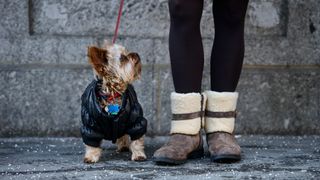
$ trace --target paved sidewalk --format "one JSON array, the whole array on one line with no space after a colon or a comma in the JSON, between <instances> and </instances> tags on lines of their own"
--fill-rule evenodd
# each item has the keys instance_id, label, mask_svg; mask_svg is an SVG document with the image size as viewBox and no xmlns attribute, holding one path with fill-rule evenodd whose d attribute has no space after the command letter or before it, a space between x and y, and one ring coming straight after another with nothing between
<instances>
[{"instance_id":1,"label":"paved sidewalk","mask_svg":"<svg viewBox=\"0 0 320 180\"><path fill-rule=\"evenodd\" d=\"M89 165L82 163L82 158L84 150L81 139L77 138L22 138L0 139L0 179L110 179L182 179L186 180L203 179L289 179L320 179L320 136L307 136L303 137L283 136L239 136L238 140L242 148L243 155L243 160L237 163L231 164L225 164L211 163L208 157L192 161L180 166L156 166L150 159L144 162L133 162L129 161L130 155L128 152L119 154L115 153L115 146L107 142L103 144L104 152L102 160L98 163L93 165ZM166 137L146 138L146 146L147 154L150 158L152 154L166 139Z\"/></svg>"}]
</instances>

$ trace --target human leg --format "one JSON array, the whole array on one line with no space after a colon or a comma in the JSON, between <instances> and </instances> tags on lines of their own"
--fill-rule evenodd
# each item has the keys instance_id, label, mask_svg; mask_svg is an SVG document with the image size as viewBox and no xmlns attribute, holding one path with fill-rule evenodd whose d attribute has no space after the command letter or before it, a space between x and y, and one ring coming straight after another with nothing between
<instances>
[{"instance_id":1,"label":"human leg","mask_svg":"<svg viewBox=\"0 0 320 180\"><path fill-rule=\"evenodd\" d=\"M203 0L169 0L170 23L169 44L170 59L171 63L172 73L175 90L178 93L201 92L201 84L204 58L202 40L200 30L200 22L202 14L203 4Z\"/></svg>"},{"instance_id":2,"label":"human leg","mask_svg":"<svg viewBox=\"0 0 320 180\"><path fill-rule=\"evenodd\" d=\"M244 55L244 23L248 0L213 0L213 12L215 28L215 35L214 42L212 50L211 63L211 90L219 92L234 92L236 88L241 72Z\"/></svg>"},{"instance_id":3,"label":"human leg","mask_svg":"<svg viewBox=\"0 0 320 180\"><path fill-rule=\"evenodd\" d=\"M169 0L170 21L171 20L170 26L169 45L170 56L174 86L176 92L171 94L171 106L173 115L173 119L171 125L170 139L167 143L155 152L154 157L154 161L159 164L183 164L187 159L201 157L203 154L202 138L199 133L201 126L203 106L204 106L205 98L200 94L201 90L201 85L203 66L203 52L202 41L200 31L200 23L203 5L203 0Z\"/></svg>"},{"instance_id":4,"label":"human leg","mask_svg":"<svg viewBox=\"0 0 320 180\"><path fill-rule=\"evenodd\" d=\"M212 161L221 162L228 162L240 160L241 156L240 157L241 150L233 135L234 129L234 124L236 115L235 111L238 97L238 93L234 92L236 88L241 72L244 54L244 22L248 1L249 0L213 0L213 11L215 26L215 38L212 50L211 65L211 91L206 91L207 98L208 96L206 111L205 129L207 134L207 140Z\"/></svg>"}]
</instances>

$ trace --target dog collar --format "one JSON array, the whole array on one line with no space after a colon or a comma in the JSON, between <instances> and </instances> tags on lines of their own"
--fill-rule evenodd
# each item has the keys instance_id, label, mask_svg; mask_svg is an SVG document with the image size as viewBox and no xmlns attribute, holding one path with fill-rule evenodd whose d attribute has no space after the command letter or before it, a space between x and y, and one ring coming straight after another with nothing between
<instances>
[{"instance_id":1,"label":"dog collar","mask_svg":"<svg viewBox=\"0 0 320 180\"><path fill-rule=\"evenodd\" d=\"M108 93L106 93L100 90L99 92L98 90L98 97L102 99L107 101L108 102L112 102L116 99L122 96L121 95L121 94L117 92L113 93L113 95L112 95Z\"/></svg>"},{"instance_id":2,"label":"dog collar","mask_svg":"<svg viewBox=\"0 0 320 180\"><path fill-rule=\"evenodd\" d=\"M109 95L107 99L108 102L114 101L116 99L122 96L121 95L121 94L117 93L119 92L114 92L116 93L113 93L113 95Z\"/></svg>"}]
</instances>

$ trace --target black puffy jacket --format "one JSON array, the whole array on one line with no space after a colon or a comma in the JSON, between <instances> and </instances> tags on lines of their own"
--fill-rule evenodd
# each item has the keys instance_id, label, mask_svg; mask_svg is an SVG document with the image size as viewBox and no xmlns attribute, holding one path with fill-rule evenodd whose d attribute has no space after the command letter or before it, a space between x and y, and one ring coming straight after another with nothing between
<instances>
[{"instance_id":1,"label":"black puffy jacket","mask_svg":"<svg viewBox=\"0 0 320 180\"><path fill-rule=\"evenodd\" d=\"M120 110L117 115L112 115L107 113L101 108L96 96L97 88L97 84L100 82L94 79L88 86L82 95L81 100L81 116L82 122L81 133L83 141L86 145L95 147L99 146L102 139L111 140L114 144L116 141L116 139L121 137L125 134L128 134L132 140L136 140L143 136L146 132L147 128L147 120L143 116L143 111L139 103L134 89L132 85L128 85L127 89L122 96L122 105Z\"/></svg>"}]
</instances>

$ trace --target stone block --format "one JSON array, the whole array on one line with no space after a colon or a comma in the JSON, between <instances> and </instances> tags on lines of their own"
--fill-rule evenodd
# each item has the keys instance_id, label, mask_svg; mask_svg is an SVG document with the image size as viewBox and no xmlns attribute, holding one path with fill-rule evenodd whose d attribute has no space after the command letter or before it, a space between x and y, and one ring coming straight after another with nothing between
<instances>
[{"instance_id":1,"label":"stone block","mask_svg":"<svg viewBox=\"0 0 320 180\"><path fill-rule=\"evenodd\" d=\"M317 46L318 42L314 43L311 42L311 39L304 39L294 40L289 38L279 37L280 38L272 37L268 38L264 37L260 38L261 37L255 37L251 36L253 37L248 37L245 41L245 53L244 64L249 65L291 65L295 66L300 65L306 65L310 66L320 64L320 50Z\"/></svg>"},{"instance_id":2,"label":"stone block","mask_svg":"<svg viewBox=\"0 0 320 180\"><path fill-rule=\"evenodd\" d=\"M32 12L33 24L33 32L41 34L82 35L112 35L114 30L119 2L114 1L99 1L95 0L89 1L75 1L65 2L60 0L46 1L33 0ZM167 0L155 1L150 2L146 0L141 1L133 0L124 4L123 14L119 34L121 35L140 36L165 37L168 35L170 18L169 17L168 4ZM247 15L247 27L246 34L273 35L278 36L284 34L286 29L286 1L279 1L273 0L263 1L258 0L250 2ZM201 26L203 37L213 37L214 31L212 8L212 1L205 1Z\"/></svg>"},{"instance_id":3,"label":"stone block","mask_svg":"<svg viewBox=\"0 0 320 180\"><path fill-rule=\"evenodd\" d=\"M311 9L309 21L309 31L311 34L311 38L309 39L314 46L315 48L319 50L319 48L316 48L320 46L320 2L316 0L313 0L311 4ZM320 60L318 61L319 63L320 61Z\"/></svg>"},{"instance_id":4,"label":"stone block","mask_svg":"<svg viewBox=\"0 0 320 180\"><path fill-rule=\"evenodd\" d=\"M294 48L289 46L291 45L289 41L285 38L251 38L245 40L245 51L244 64L249 65L285 65L297 63L299 60L295 61L295 59L299 58L299 56L297 56L293 58L293 55L291 54L294 50ZM304 61L300 61L300 63L302 62Z\"/></svg>"},{"instance_id":5,"label":"stone block","mask_svg":"<svg viewBox=\"0 0 320 180\"><path fill-rule=\"evenodd\" d=\"M2 38L28 35L29 31L28 7L28 0L2 0L0 4L0 10L1 8L0 15L0 38Z\"/></svg>"},{"instance_id":6,"label":"stone block","mask_svg":"<svg viewBox=\"0 0 320 180\"><path fill-rule=\"evenodd\" d=\"M102 44L102 40L97 41L95 38L85 37L80 38L76 37L51 37L41 36L35 35L37 36L33 36L21 38L5 38L1 39L0 50L0 62L7 64L28 64L32 63L53 64L87 64L87 47L91 45L97 45ZM133 38L127 37L129 38L121 38L116 42L124 45L131 51L138 52L141 57L143 64L153 64L155 60L153 56L153 41L150 39L145 39Z\"/></svg>"},{"instance_id":7,"label":"stone block","mask_svg":"<svg viewBox=\"0 0 320 180\"><path fill-rule=\"evenodd\" d=\"M86 86L91 81L91 70L85 69L70 70L66 69L37 69L25 70L22 68L19 70L11 70L1 69L0 74L0 80L2 85L0 88L1 95L0 96L0 119L2 126L0 133L0 137L19 136L78 136L80 124L80 98Z\"/></svg>"},{"instance_id":8,"label":"stone block","mask_svg":"<svg viewBox=\"0 0 320 180\"><path fill-rule=\"evenodd\" d=\"M130 2L125 3L121 27L123 27L119 31L120 34L127 35L134 35L142 37L164 37L168 35L169 29L169 13L167 0L150 1L148 0L133 0Z\"/></svg>"},{"instance_id":9,"label":"stone block","mask_svg":"<svg viewBox=\"0 0 320 180\"><path fill-rule=\"evenodd\" d=\"M94 38L61 37L34 36L28 36L30 37L16 38L1 38L0 51L0 62L4 64L87 64L87 46L98 43Z\"/></svg>"},{"instance_id":10,"label":"stone block","mask_svg":"<svg viewBox=\"0 0 320 180\"><path fill-rule=\"evenodd\" d=\"M299 41L293 41L287 38L281 37L261 37L245 36L245 46L244 65L248 65L279 66L277 65L284 66L290 65L297 66L301 65L304 66L312 66L316 67L316 65L320 64L320 50L316 44L310 43L310 39L306 39ZM205 60L205 65L209 65L211 56L211 50L213 43L213 39L203 39L204 52Z\"/></svg>"},{"instance_id":11,"label":"stone block","mask_svg":"<svg viewBox=\"0 0 320 180\"><path fill-rule=\"evenodd\" d=\"M33 20L32 25L33 30L35 34L63 34L84 35L90 32L90 34L97 34L103 32L108 33L107 29L111 29L111 25L113 21L113 17L117 14L117 3L114 1L83 1L66 1L56 0L52 1L32 0L32 11L31 16Z\"/></svg>"},{"instance_id":12,"label":"stone block","mask_svg":"<svg viewBox=\"0 0 320 180\"><path fill-rule=\"evenodd\" d=\"M316 0L308 0L304 1L294 0L289 0L288 3L289 14L288 15L288 38L297 39L301 39L313 36L316 34L320 35L319 34L319 23L320 25L319 18L320 2Z\"/></svg>"},{"instance_id":13,"label":"stone block","mask_svg":"<svg viewBox=\"0 0 320 180\"><path fill-rule=\"evenodd\" d=\"M245 31L247 35L266 36L277 36L277 37L286 35L287 21L287 1L283 0L279 1L280 0L256 0L254 1L249 1L246 20L246 27Z\"/></svg>"},{"instance_id":14,"label":"stone block","mask_svg":"<svg viewBox=\"0 0 320 180\"><path fill-rule=\"evenodd\" d=\"M288 25L287 29L288 29L287 37L290 42L289 50L292 49L291 53L293 57L300 57L295 59L302 64L320 64L320 29L320 2L316 0L301 1L293 0L288 2L288 7L289 11L288 20Z\"/></svg>"},{"instance_id":15,"label":"stone block","mask_svg":"<svg viewBox=\"0 0 320 180\"><path fill-rule=\"evenodd\" d=\"M255 0L253 1L249 1L248 8L246 16L246 26L245 31L246 35L255 36L283 36L286 34L287 16L287 4L285 0L277 1L279 0ZM201 28L202 35L206 38L214 38L214 24L213 20L214 18L212 12L212 1L205 1L202 17Z\"/></svg>"},{"instance_id":16,"label":"stone block","mask_svg":"<svg viewBox=\"0 0 320 180\"><path fill-rule=\"evenodd\" d=\"M92 0L88 1L84 0L70 1L55 0L51 1L45 0L46 1L33 0L33 5L32 18L34 19L33 24L33 30L36 34L85 35L111 35L113 34L119 7L119 1L106 1ZM157 1L152 1L144 0L142 1L134 0L124 2L123 14L119 31L119 35L137 35L145 37L146 36L166 36L169 22L168 17L167 3L165 0Z\"/></svg>"},{"instance_id":17,"label":"stone block","mask_svg":"<svg viewBox=\"0 0 320 180\"><path fill-rule=\"evenodd\" d=\"M254 133L275 134L317 134L319 131L320 120L319 122L319 91L318 89L319 69L292 69L286 68L264 69L257 69L245 68L239 83L238 91L240 92L240 96L238 106L239 114L236 125L237 125L236 132L241 133L256 134Z\"/></svg>"}]
</instances>

